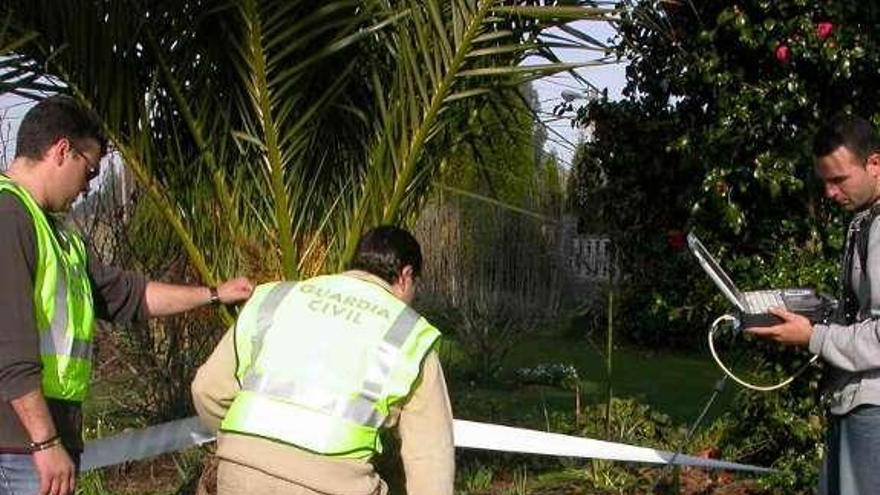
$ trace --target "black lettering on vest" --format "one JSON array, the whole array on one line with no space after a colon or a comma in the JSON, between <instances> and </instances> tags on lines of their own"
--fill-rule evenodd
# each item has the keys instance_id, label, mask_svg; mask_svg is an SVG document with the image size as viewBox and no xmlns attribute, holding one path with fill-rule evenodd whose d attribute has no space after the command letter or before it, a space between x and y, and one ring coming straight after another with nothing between
<instances>
[{"instance_id":1,"label":"black lettering on vest","mask_svg":"<svg viewBox=\"0 0 880 495\"><path fill-rule=\"evenodd\" d=\"M361 324L361 313L365 312L387 320L391 319L390 311L382 305L368 299L364 299L351 295L347 295L343 292L336 292L330 289L310 284L300 284L299 289L302 293L313 295L314 299L308 302L307 307L313 311L337 318L341 318L354 323Z\"/></svg>"}]
</instances>

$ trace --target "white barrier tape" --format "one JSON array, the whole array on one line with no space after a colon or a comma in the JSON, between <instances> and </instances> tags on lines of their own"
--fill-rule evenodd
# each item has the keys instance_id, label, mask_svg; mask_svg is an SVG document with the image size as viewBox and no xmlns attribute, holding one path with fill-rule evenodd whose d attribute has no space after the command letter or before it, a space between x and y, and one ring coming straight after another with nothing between
<instances>
[{"instance_id":1,"label":"white barrier tape","mask_svg":"<svg viewBox=\"0 0 880 495\"><path fill-rule=\"evenodd\" d=\"M523 453L661 464L668 464L671 460L675 464L718 469L746 471L761 473L772 472L769 468L695 457L642 447L512 427L461 420L454 420L455 447ZM213 441L215 435L203 426L197 417L191 417L87 442L81 461L81 471L85 471L121 463L144 459Z\"/></svg>"},{"instance_id":2,"label":"white barrier tape","mask_svg":"<svg viewBox=\"0 0 880 495\"><path fill-rule=\"evenodd\" d=\"M667 464L671 461L678 465L697 466L707 468L746 471L765 473L774 471L768 468L684 455L676 456L671 452L624 444L492 424L455 420L454 433L456 447L560 456L662 464Z\"/></svg>"},{"instance_id":3,"label":"white barrier tape","mask_svg":"<svg viewBox=\"0 0 880 495\"><path fill-rule=\"evenodd\" d=\"M121 463L144 459L210 442L215 439L215 434L204 427L198 417L195 416L133 431L128 431L109 437L87 442L81 458L81 472Z\"/></svg>"}]
</instances>

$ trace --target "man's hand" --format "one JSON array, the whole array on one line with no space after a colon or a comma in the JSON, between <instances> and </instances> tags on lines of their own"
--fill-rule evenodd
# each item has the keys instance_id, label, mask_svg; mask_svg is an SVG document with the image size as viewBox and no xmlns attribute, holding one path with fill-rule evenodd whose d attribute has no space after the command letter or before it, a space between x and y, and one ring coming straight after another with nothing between
<instances>
[{"instance_id":1,"label":"man's hand","mask_svg":"<svg viewBox=\"0 0 880 495\"><path fill-rule=\"evenodd\" d=\"M777 308L771 308L770 313L784 320L783 323L768 327L755 327L747 328L746 331L760 338L777 341L785 345L798 346L803 346L808 345L813 332L811 323L806 317Z\"/></svg>"},{"instance_id":2,"label":"man's hand","mask_svg":"<svg viewBox=\"0 0 880 495\"><path fill-rule=\"evenodd\" d=\"M222 304L233 304L247 300L252 294L254 287L251 281L245 277L240 277L226 281L217 288L217 292Z\"/></svg>"},{"instance_id":3,"label":"man's hand","mask_svg":"<svg viewBox=\"0 0 880 495\"><path fill-rule=\"evenodd\" d=\"M39 495L69 495L74 493L75 483L75 466L61 444L32 453L32 459L40 482ZM26 394L11 400L10 404L31 438L36 442L41 442L56 437L56 430L42 391L38 388Z\"/></svg>"},{"instance_id":4,"label":"man's hand","mask_svg":"<svg viewBox=\"0 0 880 495\"><path fill-rule=\"evenodd\" d=\"M39 495L70 495L74 493L76 472L74 464L63 446L58 445L54 447L32 453L32 456L40 483Z\"/></svg>"}]
</instances>

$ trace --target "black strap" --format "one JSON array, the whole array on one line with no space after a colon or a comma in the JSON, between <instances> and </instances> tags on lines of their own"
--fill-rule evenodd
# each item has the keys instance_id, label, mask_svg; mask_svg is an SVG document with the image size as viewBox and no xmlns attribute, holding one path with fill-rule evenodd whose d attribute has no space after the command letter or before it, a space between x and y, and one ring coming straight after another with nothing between
<instances>
[{"instance_id":1,"label":"black strap","mask_svg":"<svg viewBox=\"0 0 880 495\"><path fill-rule=\"evenodd\" d=\"M868 252L871 228L874 221L880 214L880 204L874 204L866 215L861 218L851 233L854 238L849 240L844 260L844 307L847 323L853 323L858 317L861 307L858 298L853 289L852 279L853 259L853 250L855 250L860 262L860 285L865 293L867 304L870 305L871 297L871 286L868 271Z\"/></svg>"}]
</instances>

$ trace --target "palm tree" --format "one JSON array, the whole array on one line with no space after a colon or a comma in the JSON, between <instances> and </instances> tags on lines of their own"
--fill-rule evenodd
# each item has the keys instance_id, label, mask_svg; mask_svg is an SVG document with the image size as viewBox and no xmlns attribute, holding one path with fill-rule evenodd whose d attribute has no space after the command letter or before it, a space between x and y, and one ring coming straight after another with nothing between
<instances>
[{"instance_id":1,"label":"palm tree","mask_svg":"<svg viewBox=\"0 0 880 495\"><path fill-rule=\"evenodd\" d=\"M3 14L17 42L0 64L4 74L27 74L32 78L0 79L20 94L37 97L49 88L73 94L98 110L113 144L164 221L173 229L193 266L206 281L246 265L268 278L293 278L339 267L348 258L362 229L381 222L411 221L451 152L467 139L471 115L489 95L514 90L525 81L574 67L556 61L551 50L563 43L539 36L544 29L578 19L606 19L615 12L570 1L566 6L539 0L345 0L318 2L301 0L153 1L7 1ZM525 66L519 63L530 54L546 57L551 63ZM602 49L584 35L570 47Z\"/></svg>"},{"instance_id":2,"label":"palm tree","mask_svg":"<svg viewBox=\"0 0 880 495\"><path fill-rule=\"evenodd\" d=\"M240 271L258 280L300 277L341 268L363 230L382 222L412 222L450 157L471 138L481 108L489 98L520 98L519 86L538 77L574 68L575 64L561 64L552 52L556 48L598 49L594 64L607 57L601 44L567 26L566 38L541 36L546 29L579 19L605 20L616 13L581 1L507 0L5 0L0 7L0 90L38 99L51 92L66 92L93 107L102 118L104 129L148 202L139 202L129 230L141 250L161 252L170 237L184 250L189 267L207 283ZM162 420L181 414L188 397L186 385L206 351L194 351L206 338L198 327L175 345L161 343L178 337L180 332L145 332L127 357L137 364L138 395L162 398L163 404L149 404L149 420ZM546 64L520 65L526 57L545 58Z\"/></svg>"}]
</instances>

